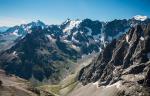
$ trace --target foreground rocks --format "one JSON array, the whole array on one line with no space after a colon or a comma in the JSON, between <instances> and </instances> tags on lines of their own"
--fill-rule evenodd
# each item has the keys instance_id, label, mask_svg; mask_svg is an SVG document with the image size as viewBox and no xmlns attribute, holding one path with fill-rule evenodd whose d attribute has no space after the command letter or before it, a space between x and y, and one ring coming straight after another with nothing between
<instances>
[{"instance_id":1,"label":"foreground rocks","mask_svg":"<svg viewBox=\"0 0 150 96\"><path fill-rule=\"evenodd\" d=\"M40 90L37 89L32 86L31 85L28 81L25 80L15 76L14 75L6 74L5 71L1 70L0 71L0 96L53 96L53 95L44 91Z\"/></svg>"}]
</instances>

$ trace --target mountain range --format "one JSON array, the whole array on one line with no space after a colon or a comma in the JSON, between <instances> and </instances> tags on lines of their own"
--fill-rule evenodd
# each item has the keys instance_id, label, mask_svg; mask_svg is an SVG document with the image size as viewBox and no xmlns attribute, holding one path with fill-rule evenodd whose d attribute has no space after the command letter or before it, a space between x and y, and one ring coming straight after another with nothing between
<instances>
[{"instance_id":1,"label":"mountain range","mask_svg":"<svg viewBox=\"0 0 150 96\"><path fill-rule=\"evenodd\" d=\"M8 28L7 30L0 33L0 68L4 70L9 74L13 74L21 78L23 78L32 82L39 82L51 84L59 84L64 78L68 78L69 74L75 74L77 71L75 82L80 82L86 86L91 83L96 84L98 87L103 86L120 86L121 90L118 91L121 96L139 96L139 90L143 94L145 94L140 96L150 96L148 91L146 87L149 87L149 59L150 45L149 47L150 20L147 16L143 16L137 15L130 19L115 20L107 22L103 22L101 21L88 19L80 20L71 20L69 19L59 25L47 25L40 21L32 22L27 24L23 24L16 26ZM92 56L92 54L100 54L89 64L83 64L84 66L79 65L77 61L87 56ZM128 86L131 90L125 90ZM78 92L78 89L73 92ZM80 96L87 96L85 95L77 95ZM130 86L131 84L136 86ZM138 90L134 88L140 88Z\"/></svg>"}]
</instances>

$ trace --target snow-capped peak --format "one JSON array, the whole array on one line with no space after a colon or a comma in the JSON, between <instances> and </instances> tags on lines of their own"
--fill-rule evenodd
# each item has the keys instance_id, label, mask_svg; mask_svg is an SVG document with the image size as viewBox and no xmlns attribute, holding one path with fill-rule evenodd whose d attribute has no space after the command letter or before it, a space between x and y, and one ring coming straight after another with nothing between
<instances>
[{"instance_id":1,"label":"snow-capped peak","mask_svg":"<svg viewBox=\"0 0 150 96\"><path fill-rule=\"evenodd\" d=\"M72 20L68 19L65 23L67 24L68 22L68 24L64 30L63 31L63 32L67 32L74 28L74 27L78 27L81 22L81 20L76 19L78 20Z\"/></svg>"},{"instance_id":2,"label":"snow-capped peak","mask_svg":"<svg viewBox=\"0 0 150 96\"><path fill-rule=\"evenodd\" d=\"M28 24L31 24L33 26L45 26L45 23L41 22L43 21L37 20L35 21L34 21Z\"/></svg>"},{"instance_id":3,"label":"snow-capped peak","mask_svg":"<svg viewBox=\"0 0 150 96\"><path fill-rule=\"evenodd\" d=\"M137 15L133 17L135 20L145 21L148 17L146 16Z\"/></svg>"}]
</instances>

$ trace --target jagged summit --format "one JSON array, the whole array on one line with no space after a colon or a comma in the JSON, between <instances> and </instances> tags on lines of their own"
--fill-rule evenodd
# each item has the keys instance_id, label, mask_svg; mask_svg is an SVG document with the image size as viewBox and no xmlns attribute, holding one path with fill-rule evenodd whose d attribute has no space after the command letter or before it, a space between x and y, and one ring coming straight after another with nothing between
<instances>
[{"instance_id":1,"label":"jagged summit","mask_svg":"<svg viewBox=\"0 0 150 96\"><path fill-rule=\"evenodd\" d=\"M144 21L149 18L147 16L137 15L133 17L135 20Z\"/></svg>"}]
</instances>

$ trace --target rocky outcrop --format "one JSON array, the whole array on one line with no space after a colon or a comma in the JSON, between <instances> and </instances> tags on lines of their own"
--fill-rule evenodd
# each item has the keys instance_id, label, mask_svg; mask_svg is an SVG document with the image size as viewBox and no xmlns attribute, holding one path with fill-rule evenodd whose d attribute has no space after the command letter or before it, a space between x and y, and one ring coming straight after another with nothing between
<instances>
[{"instance_id":1,"label":"rocky outcrop","mask_svg":"<svg viewBox=\"0 0 150 96\"><path fill-rule=\"evenodd\" d=\"M150 86L150 66L149 68L150 60L150 24L147 25L138 25L134 27L131 28L127 33L120 37L120 39L116 40L114 40L102 51L97 59L98 60L93 61L90 65L85 67L80 71L78 79L83 85L90 83L99 82L99 86L104 86L111 85L117 82L124 82L122 85L126 86L126 84L125 82L128 82L127 86L128 85L133 84L133 87L137 86L137 88L141 88L138 86L147 86L142 88L146 88ZM132 95L127 93L126 94L127 90L125 90L124 94L131 96L134 94L135 96L134 91ZM135 95L138 96L149 96L147 95ZM135 88L132 89L135 91L137 91L133 89Z\"/></svg>"},{"instance_id":2,"label":"rocky outcrop","mask_svg":"<svg viewBox=\"0 0 150 96\"><path fill-rule=\"evenodd\" d=\"M40 90L36 89L33 87L32 87L31 83L30 83L27 81L21 78L15 76L11 74L6 74L6 72L2 70L0 70L0 96L40 96ZM38 90L37 91L33 91L33 88L34 90ZM30 90L31 88L32 90Z\"/></svg>"}]
</instances>

